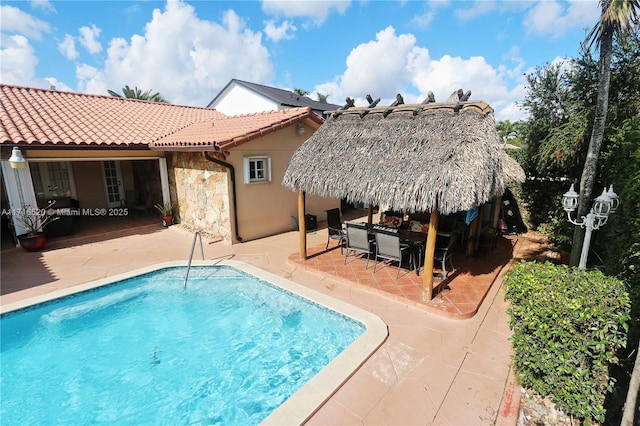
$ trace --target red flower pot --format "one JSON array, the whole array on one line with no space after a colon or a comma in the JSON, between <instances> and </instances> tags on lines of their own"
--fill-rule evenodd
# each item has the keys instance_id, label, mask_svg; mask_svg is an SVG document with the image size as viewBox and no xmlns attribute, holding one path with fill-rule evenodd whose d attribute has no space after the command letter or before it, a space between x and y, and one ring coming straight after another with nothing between
<instances>
[{"instance_id":1,"label":"red flower pot","mask_svg":"<svg viewBox=\"0 0 640 426\"><path fill-rule=\"evenodd\" d=\"M24 249L31 252L35 252L41 250L44 246L46 242L46 235L43 233L33 234L35 235L22 234L17 237L20 244Z\"/></svg>"}]
</instances>

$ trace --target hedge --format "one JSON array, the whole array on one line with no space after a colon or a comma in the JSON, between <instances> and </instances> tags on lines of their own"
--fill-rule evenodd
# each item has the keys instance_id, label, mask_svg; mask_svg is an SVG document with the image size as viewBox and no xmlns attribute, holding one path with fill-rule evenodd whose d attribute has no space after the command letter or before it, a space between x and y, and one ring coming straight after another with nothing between
<instances>
[{"instance_id":1,"label":"hedge","mask_svg":"<svg viewBox=\"0 0 640 426\"><path fill-rule=\"evenodd\" d=\"M556 405L568 414L590 421L603 422L605 417L604 401L606 394L613 389L614 379L609 377L608 366L619 363L615 352L625 346L629 320L630 301L623 282L597 271L588 271L561 265L523 261L515 266L505 277L506 298L509 302L510 327L514 332L511 339L514 351L514 369L523 386L552 399Z\"/></svg>"}]
</instances>

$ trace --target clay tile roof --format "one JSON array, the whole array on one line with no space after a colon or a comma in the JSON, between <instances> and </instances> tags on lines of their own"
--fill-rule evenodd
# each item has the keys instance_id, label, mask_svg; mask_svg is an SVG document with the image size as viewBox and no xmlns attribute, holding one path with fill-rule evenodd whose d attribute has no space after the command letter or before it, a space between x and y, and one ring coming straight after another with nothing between
<instances>
[{"instance_id":1,"label":"clay tile roof","mask_svg":"<svg viewBox=\"0 0 640 426\"><path fill-rule=\"evenodd\" d=\"M212 109L143 101L121 98L7 85L1 84L0 89L0 144L9 144L38 146L61 145L71 146L86 145L141 148L162 137L195 123L224 118L224 114Z\"/></svg>"},{"instance_id":2,"label":"clay tile roof","mask_svg":"<svg viewBox=\"0 0 640 426\"><path fill-rule=\"evenodd\" d=\"M307 119L311 120L320 125L324 121L309 107L293 108L234 116L229 116L219 119L196 123L166 136L162 137L150 144L151 149L162 150L178 150L183 151L220 149L224 151L243 143Z\"/></svg>"}]
</instances>

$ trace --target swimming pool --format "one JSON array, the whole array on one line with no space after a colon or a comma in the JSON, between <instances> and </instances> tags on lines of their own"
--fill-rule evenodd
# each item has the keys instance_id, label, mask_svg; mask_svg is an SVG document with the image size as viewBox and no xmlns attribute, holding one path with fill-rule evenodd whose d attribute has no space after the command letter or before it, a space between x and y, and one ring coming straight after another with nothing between
<instances>
[{"instance_id":1,"label":"swimming pool","mask_svg":"<svg viewBox=\"0 0 640 426\"><path fill-rule=\"evenodd\" d=\"M187 289L183 290L184 263L173 262L77 287L85 292L70 295L70 290L2 307L2 399L0 415L4 423L167 423L275 424L304 422L366 359L387 337L387 329L383 322L372 314L240 262L194 262ZM32 350L36 355L21 352Z\"/></svg>"}]
</instances>

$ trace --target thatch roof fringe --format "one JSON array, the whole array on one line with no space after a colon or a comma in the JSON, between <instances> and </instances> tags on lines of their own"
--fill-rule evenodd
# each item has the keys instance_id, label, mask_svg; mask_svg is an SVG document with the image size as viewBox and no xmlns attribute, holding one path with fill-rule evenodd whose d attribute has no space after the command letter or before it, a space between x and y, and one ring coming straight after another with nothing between
<instances>
[{"instance_id":1,"label":"thatch roof fringe","mask_svg":"<svg viewBox=\"0 0 640 426\"><path fill-rule=\"evenodd\" d=\"M283 185L293 190L299 190L324 197L343 198L350 202L362 202L374 205L386 205L393 209L415 212L429 212L437 208L442 214L449 214L477 206L504 192L504 175L502 167L502 154L491 107L480 101L464 101L458 112L454 112L457 103L426 103L418 114L413 114L419 105L399 105L393 108L393 114L383 115L389 107L373 108L366 116L360 117L363 108L353 107L329 118L294 154L283 180Z\"/></svg>"},{"instance_id":2,"label":"thatch roof fringe","mask_svg":"<svg viewBox=\"0 0 640 426\"><path fill-rule=\"evenodd\" d=\"M517 161L505 152L503 146L503 159L502 163L505 176L505 184L516 183L523 183L526 179L526 175L523 169Z\"/></svg>"}]
</instances>

